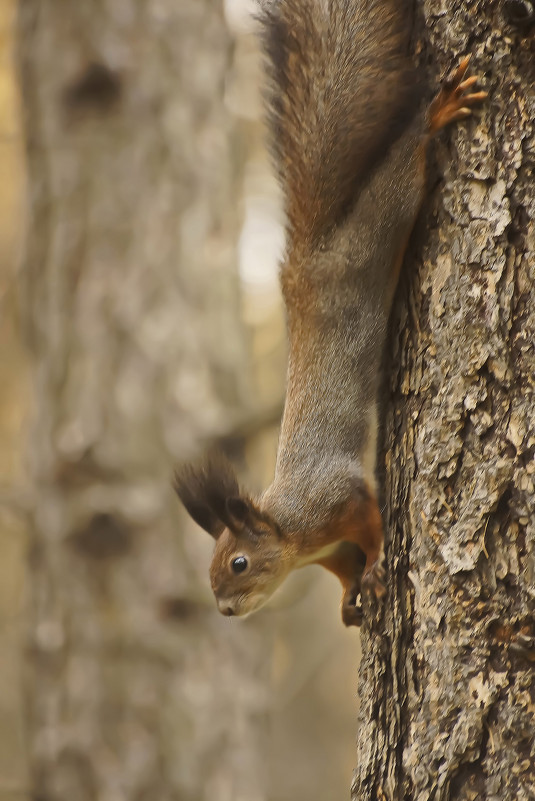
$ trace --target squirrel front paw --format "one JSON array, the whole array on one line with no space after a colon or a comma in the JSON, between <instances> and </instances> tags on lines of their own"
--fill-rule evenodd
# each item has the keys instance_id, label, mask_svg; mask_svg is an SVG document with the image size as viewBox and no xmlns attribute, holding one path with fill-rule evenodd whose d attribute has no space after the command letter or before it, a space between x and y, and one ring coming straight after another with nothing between
<instances>
[{"instance_id":1,"label":"squirrel front paw","mask_svg":"<svg viewBox=\"0 0 535 801\"><path fill-rule=\"evenodd\" d=\"M342 607L342 620L345 626L361 626L363 618L363 611L361 606L355 602L351 603L344 600Z\"/></svg>"},{"instance_id":2,"label":"squirrel front paw","mask_svg":"<svg viewBox=\"0 0 535 801\"><path fill-rule=\"evenodd\" d=\"M378 599L382 598L386 593L386 584L385 586L386 571L384 565L384 554L381 555L370 567L366 569L362 578L362 592L366 592L373 595Z\"/></svg>"}]
</instances>

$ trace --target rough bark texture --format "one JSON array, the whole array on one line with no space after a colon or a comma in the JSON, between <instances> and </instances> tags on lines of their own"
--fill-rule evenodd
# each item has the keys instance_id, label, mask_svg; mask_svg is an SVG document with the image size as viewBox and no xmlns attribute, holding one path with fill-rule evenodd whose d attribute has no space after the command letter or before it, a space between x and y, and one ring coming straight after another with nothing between
<instances>
[{"instance_id":1,"label":"rough bark texture","mask_svg":"<svg viewBox=\"0 0 535 801\"><path fill-rule=\"evenodd\" d=\"M447 71L459 55L472 52L471 72L481 76L491 98L472 119L444 133L434 147L437 162L430 170L431 189L407 264L405 284L393 323L390 402L385 433L389 595L378 617L364 628L360 684L361 710L353 799L517 801L535 797L535 670L529 640L534 631L535 593L535 431L535 194L534 189L535 39L507 22L502 2L433 2L420 2L421 64L430 64L434 76Z\"/></svg>"},{"instance_id":2,"label":"rough bark texture","mask_svg":"<svg viewBox=\"0 0 535 801\"><path fill-rule=\"evenodd\" d=\"M260 726L266 695L258 640L262 629L223 627L205 587L210 545L195 534L182 540L170 480L172 462L196 455L205 439L221 434L244 406L234 247L239 227L236 167L231 148L236 139L222 101L230 47L219 0L63 2L56 0L20 1L19 52L28 152L30 215L23 279L29 337L35 365L35 419L31 433L30 461L34 484L31 547L31 624L28 733L32 772L32 797L44 800L137 799L262 799Z\"/></svg>"}]
</instances>

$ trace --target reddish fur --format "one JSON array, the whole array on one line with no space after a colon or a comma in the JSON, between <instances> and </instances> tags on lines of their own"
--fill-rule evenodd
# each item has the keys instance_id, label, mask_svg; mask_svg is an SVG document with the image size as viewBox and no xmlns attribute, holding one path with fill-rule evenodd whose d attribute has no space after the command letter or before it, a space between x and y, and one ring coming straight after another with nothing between
<instances>
[{"instance_id":1,"label":"reddish fur","mask_svg":"<svg viewBox=\"0 0 535 801\"><path fill-rule=\"evenodd\" d=\"M415 74L405 54L406 13L397 0L358 0L358 17L352 0L281 0L266 13L265 24L273 83L271 107L276 153L288 211L288 247L280 278L288 314L290 349L288 382L275 479L256 504L240 491L231 468L221 460L177 474L176 490L193 518L214 536L216 543L210 574L213 588L223 614L244 614L259 608L293 568L315 561L338 576L343 588L342 615L345 625L360 625L362 611L356 604L362 584L380 596L383 592L381 559L383 538L382 521L375 494L369 454L375 440L375 409L380 357L390 306L404 254L424 192L425 152L429 138L444 125L468 115L470 107L485 98L486 92L468 93L475 79L463 80L468 62L466 58L431 103L426 120L414 110L419 93L413 84ZM247 572L236 576L231 565L238 554L250 560Z\"/></svg>"},{"instance_id":2,"label":"reddish fur","mask_svg":"<svg viewBox=\"0 0 535 801\"><path fill-rule=\"evenodd\" d=\"M381 551L383 539L383 528L381 514L375 497L370 490L368 495L364 501L349 500L347 504L325 529L316 534L314 538L317 542L318 549L329 543L342 541L354 543L361 549L365 556L367 570L377 559Z\"/></svg>"}]
</instances>

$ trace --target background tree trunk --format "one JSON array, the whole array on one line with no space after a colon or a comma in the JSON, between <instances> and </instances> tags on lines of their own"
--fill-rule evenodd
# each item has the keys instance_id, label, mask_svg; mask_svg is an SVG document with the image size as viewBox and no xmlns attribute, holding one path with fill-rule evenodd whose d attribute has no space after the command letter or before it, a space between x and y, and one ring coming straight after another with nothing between
<instances>
[{"instance_id":1,"label":"background tree trunk","mask_svg":"<svg viewBox=\"0 0 535 801\"><path fill-rule=\"evenodd\" d=\"M535 460L535 306L534 77L534 39L507 22L505 3L476 1L448 3L420 2L420 62L432 64L433 76L446 72L464 53L472 53L471 73L480 75L491 97L473 118L441 135L434 147L438 168L431 169L429 194L406 273L410 288L401 294L393 323L391 381L392 394L386 429L389 597L379 616L363 629L363 656L360 682L361 712L353 799L516 801L535 797L535 674L530 639L535 633Z\"/></svg>"},{"instance_id":2,"label":"background tree trunk","mask_svg":"<svg viewBox=\"0 0 535 801\"><path fill-rule=\"evenodd\" d=\"M205 580L211 545L196 534L181 539L178 506L169 486L173 461L194 457L206 440L224 433L242 413L245 401L244 354L239 323L235 248L238 229L238 160L232 157L237 138L223 104L223 88L231 45L218 0L68 2L20 0L19 51L28 152L30 218L23 275L26 316L34 366L36 400L30 457L34 485L31 542L31 635L29 692L29 740L33 799L69 799L213 799L250 801L263 798L261 726L266 697L260 640L262 628L222 627Z\"/></svg>"}]
</instances>

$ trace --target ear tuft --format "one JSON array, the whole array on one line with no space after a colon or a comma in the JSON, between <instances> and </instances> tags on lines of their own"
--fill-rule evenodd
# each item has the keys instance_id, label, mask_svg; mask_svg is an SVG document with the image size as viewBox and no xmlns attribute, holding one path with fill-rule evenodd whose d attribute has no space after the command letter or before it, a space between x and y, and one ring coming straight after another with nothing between
<instances>
[{"instance_id":1,"label":"ear tuft","mask_svg":"<svg viewBox=\"0 0 535 801\"><path fill-rule=\"evenodd\" d=\"M190 515L196 522L216 539L222 532L225 526L231 526L233 521L227 506L227 499L231 498L240 500L238 483L233 469L229 462L220 454L216 454L197 466L188 465L175 473L174 488L183 504Z\"/></svg>"},{"instance_id":2,"label":"ear tuft","mask_svg":"<svg viewBox=\"0 0 535 801\"><path fill-rule=\"evenodd\" d=\"M247 500L246 500L241 497L229 497L226 502L227 511L233 520L240 525L245 524L250 517L251 507Z\"/></svg>"},{"instance_id":3,"label":"ear tuft","mask_svg":"<svg viewBox=\"0 0 535 801\"><path fill-rule=\"evenodd\" d=\"M188 513L197 524L217 539L224 529L224 524L214 513L207 502L202 472L190 465L188 465L175 472L173 486L180 500Z\"/></svg>"}]
</instances>

